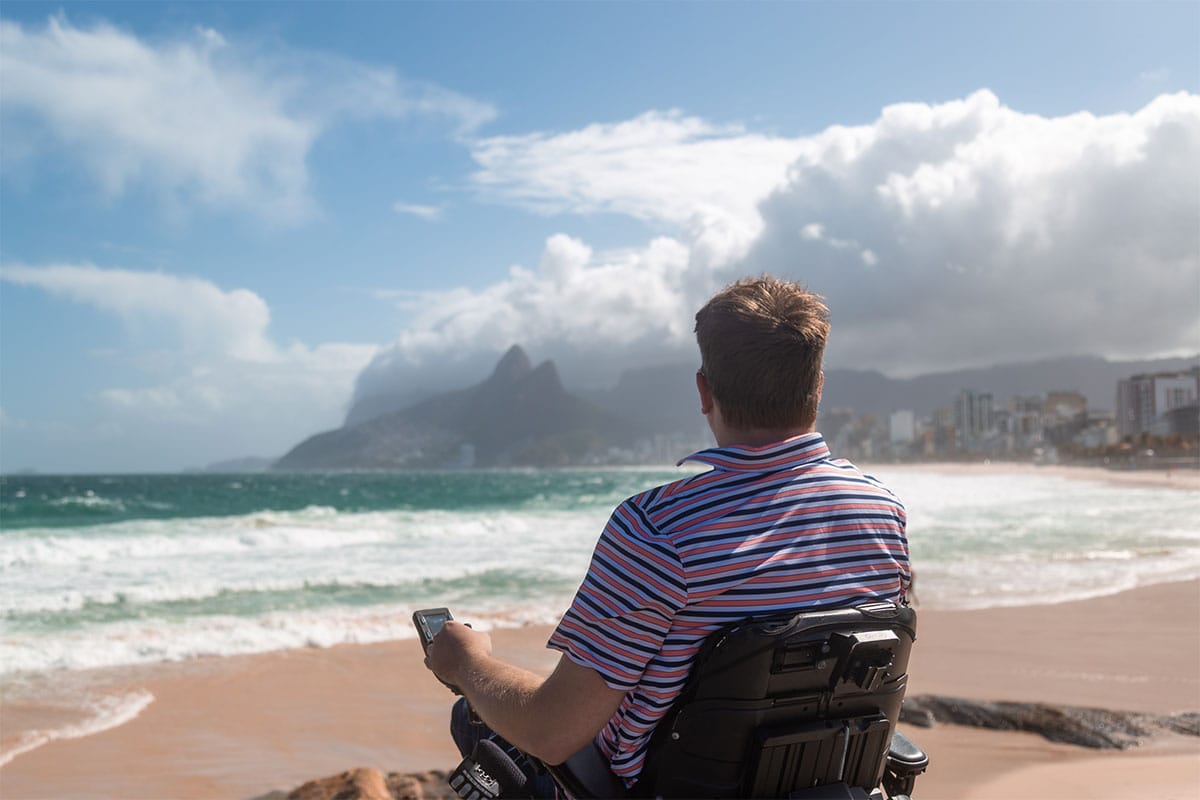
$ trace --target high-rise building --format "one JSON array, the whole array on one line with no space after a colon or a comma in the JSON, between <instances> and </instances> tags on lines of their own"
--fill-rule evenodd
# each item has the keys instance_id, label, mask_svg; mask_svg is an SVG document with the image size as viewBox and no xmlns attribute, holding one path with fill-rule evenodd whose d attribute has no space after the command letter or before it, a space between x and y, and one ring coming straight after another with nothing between
<instances>
[{"instance_id":1,"label":"high-rise building","mask_svg":"<svg viewBox=\"0 0 1200 800\"><path fill-rule=\"evenodd\" d=\"M938 407L934 412L932 421L933 427L933 448L935 452L944 453L949 453L957 450L957 434L954 411L947 407Z\"/></svg>"},{"instance_id":2,"label":"high-rise building","mask_svg":"<svg viewBox=\"0 0 1200 800\"><path fill-rule=\"evenodd\" d=\"M1200 395L1200 368L1193 368L1190 372L1148 374L1136 375L1118 382L1117 391L1117 418L1118 434L1123 437L1151 431L1155 426L1155 420L1177 409L1196 404Z\"/></svg>"},{"instance_id":3,"label":"high-rise building","mask_svg":"<svg viewBox=\"0 0 1200 800\"><path fill-rule=\"evenodd\" d=\"M955 412L955 420L962 448L970 450L982 439L992 432L994 420L993 409L993 396L989 393L978 393L971 390L962 389L956 401Z\"/></svg>"}]
</instances>

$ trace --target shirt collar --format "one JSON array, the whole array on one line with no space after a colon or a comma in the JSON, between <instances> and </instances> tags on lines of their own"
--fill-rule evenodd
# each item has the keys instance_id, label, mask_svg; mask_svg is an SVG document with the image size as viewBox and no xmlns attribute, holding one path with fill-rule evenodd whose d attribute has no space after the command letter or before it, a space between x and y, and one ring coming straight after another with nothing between
<instances>
[{"instance_id":1,"label":"shirt collar","mask_svg":"<svg viewBox=\"0 0 1200 800\"><path fill-rule=\"evenodd\" d=\"M817 432L803 434L761 447L736 446L711 448L699 451L679 460L677 466L690 461L705 463L720 469L735 470L774 470L793 467L829 458L830 452L822 435Z\"/></svg>"}]
</instances>

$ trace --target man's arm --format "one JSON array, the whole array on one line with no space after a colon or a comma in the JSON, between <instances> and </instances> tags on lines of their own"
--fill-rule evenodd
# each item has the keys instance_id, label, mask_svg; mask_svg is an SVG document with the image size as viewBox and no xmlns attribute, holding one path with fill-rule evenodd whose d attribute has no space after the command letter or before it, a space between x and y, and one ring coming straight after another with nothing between
<instances>
[{"instance_id":1,"label":"man's arm","mask_svg":"<svg viewBox=\"0 0 1200 800\"><path fill-rule=\"evenodd\" d=\"M626 693L609 687L598 673L563 656L551 675L545 678L492 657L490 636L455 621L448 621L430 645L425 663L442 681L459 687L481 718L494 730L517 747L551 764L560 764L591 741L617 711Z\"/></svg>"}]
</instances>

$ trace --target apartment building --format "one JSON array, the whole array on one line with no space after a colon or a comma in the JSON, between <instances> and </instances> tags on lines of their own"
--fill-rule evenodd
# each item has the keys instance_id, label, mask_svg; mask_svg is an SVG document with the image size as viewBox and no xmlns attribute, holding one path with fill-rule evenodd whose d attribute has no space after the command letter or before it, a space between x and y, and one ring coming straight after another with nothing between
<instances>
[{"instance_id":1,"label":"apartment building","mask_svg":"<svg viewBox=\"0 0 1200 800\"><path fill-rule=\"evenodd\" d=\"M1172 420L1179 418L1190 419L1186 408L1196 406L1200 401L1200 367L1186 372L1136 375L1120 381L1117 388L1117 418L1118 432L1121 437L1136 435L1143 433L1172 433Z\"/></svg>"}]
</instances>

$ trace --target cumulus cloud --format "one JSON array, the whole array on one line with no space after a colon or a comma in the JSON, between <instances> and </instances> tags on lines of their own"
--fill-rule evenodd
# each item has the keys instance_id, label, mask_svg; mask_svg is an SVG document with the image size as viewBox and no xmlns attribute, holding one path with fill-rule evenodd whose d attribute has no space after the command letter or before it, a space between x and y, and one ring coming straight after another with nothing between
<instances>
[{"instance_id":1,"label":"cumulus cloud","mask_svg":"<svg viewBox=\"0 0 1200 800\"><path fill-rule=\"evenodd\" d=\"M482 289L400 295L408 320L403 334L359 378L359 396L424 382L446 386L480 374L488 361L514 341L525 343L538 354L557 358L564 375L579 383L611 381L622 366L695 358L690 329L693 312L713 289L739 276L768 272L799 279L829 298L835 324L827 361L831 366L875 368L897 375L1066 354L1097 353L1114 357L1139 357L1200 348L1200 96L1163 95L1135 113L1098 116L1083 112L1052 118L1015 111L985 89L961 100L937 104L905 103L886 107L870 125L838 126L795 140L769 139L675 114L648 114L616 125L593 125L576 132L487 139L476 145L477 184L504 200L548 212L612 212L669 225L672 233L623 252L596 255L583 241L560 234L549 239L537 270L514 266L506 278Z\"/></svg>"},{"instance_id":2,"label":"cumulus cloud","mask_svg":"<svg viewBox=\"0 0 1200 800\"><path fill-rule=\"evenodd\" d=\"M146 383L138 386L111 386L98 392L103 422L110 430L125 426L142 431L162 425L163 439L193 436L204 449L225 448L214 457L239 454L236 448L275 456L313 431L338 425L357 375L376 353L377 346L348 343L326 343L311 347L299 342L280 344L269 337L270 312L266 301L248 289L224 290L209 281L192 277L82 265L65 264L45 266L7 265L0 269L0 281L35 289L118 316L134 334L128 362L144 372Z\"/></svg>"},{"instance_id":3,"label":"cumulus cloud","mask_svg":"<svg viewBox=\"0 0 1200 800\"><path fill-rule=\"evenodd\" d=\"M701 273L685 240L659 236L642 248L598 254L580 240L561 233L548 238L536 269L513 265L506 279L481 290L457 289L445 291L386 293L409 318L405 330L393 344L381 352L359 379L358 396L406 390L416 381L421 388L447 388L480 379L497 356L515 342L526 346L535 358L555 358L564 378L575 385L606 385L627 366L675 360L690 347L693 305L711 289L711 284L696 279Z\"/></svg>"},{"instance_id":4,"label":"cumulus cloud","mask_svg":"<svg viewBox=\"0 0 1200 800\"><path fill-rule=\"evenodd\" d=\"M829 361L904 373L1080 353L1128 357L1197 350L1200 342L1200 97L1184 94L1161 96L1135 113L1099 116L1083 113L1047 118L1006 108L991 92L981 91L963 100L939 105L905 104L888 107L872 125L821 132L789 171L788 183L763 202L764 232L738 268L750 272L767 271L804 280L829 298L835 322Z\"/></svg>"},{"instance_id":5,"label":"cumulus cloud","mask_svg":"<svg viewBox=\"0 0 1200 800\"><path fill-rule=\"evenodd\" d=\"M146 185L169 195L211 206L246 208L275 222L298 222L313 211L306 160L316 138L344 119L432 115L444 118L459 132L468 131L495 115L492 107L432 84L403 79L392 71L322 54L264 49L226 41L217 31L204 29L185 39L151 43L103 22L84 29L57 15L39 30L8 21L0 21L0 62L7 157L25 158L44 152L53 142L68 159L78 159L109 195L118 196L132 185Z\"/></svg>"}]
</instances>

